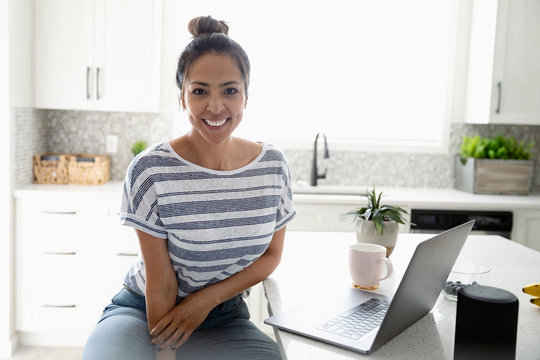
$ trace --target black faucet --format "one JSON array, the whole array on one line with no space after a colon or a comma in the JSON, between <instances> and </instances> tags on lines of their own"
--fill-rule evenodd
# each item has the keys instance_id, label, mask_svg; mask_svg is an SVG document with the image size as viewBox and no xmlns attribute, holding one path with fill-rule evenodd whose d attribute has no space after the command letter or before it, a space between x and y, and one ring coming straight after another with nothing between
<instances>
[{"instance_id":1,"label":"black faucet","mask_svg":"<svg viewBox=\"0 0 540 360\"><path fill-rule=\"evenodd\" d=\"M314 145L314 150L312 162L311 177L310 186L317 186L318 179L326 179L327 168L322 175L318 173L317 164L317 144L319 135L322 135L324 140L324 158L327 159L329 158L329 154L326 137L324 133L318 133L315 138Z\"/></svg>"}]
</instances>

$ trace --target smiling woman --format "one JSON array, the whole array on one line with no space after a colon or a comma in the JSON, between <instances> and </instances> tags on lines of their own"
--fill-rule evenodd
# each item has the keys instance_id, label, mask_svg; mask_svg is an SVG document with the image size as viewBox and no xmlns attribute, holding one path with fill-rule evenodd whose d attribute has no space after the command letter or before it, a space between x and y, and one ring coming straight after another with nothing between
<instances>
[{"instance_id":1,"label":"smiling woman","mask_svg":"<svg viewBox=\"0 0 540 360\"><path fill-rule=\"evenodd\" d=\"M131 266L124 279L124 287L112 300L86 343L83 359L150 359L162 360L183 359L224 359L253 358L269 360L281 358L277 344L249 320L250 315L242 295L271 274L280 262L287 223L295 216L289 167L283 153L272 145L251 141L233 136L233 132L242 121L250 75L250 65L247 55L240 45L228 36L228 25L209 16L202 16L191 20L188 27L193 38L180 54L176 75L181 104L191 126L190 130L170 141L153 145L136 156L127 169L120 214L122 224L135 228L143 257Z\"/></svg>"},{"instance_id":2,"label":"smiling woman","mask_svg":"<svg viewBox=\"0 0 540 360\"><path fill-rule=\"evenodd\" d=\"M315 132L324 131L333 144L347 144L354 149L362 146L391 145L439 148L443 145L448 127L452 66L456 16L452 1L409 0L355 1L350 0L299 2L280 0L264 3L239 0L225 5L218 1L184 3L178 10L181 25L194 14L209 13L218 18L225 18L233 26L235 39L242 43L255 66L252 70L253 80L250 85L250 101L245 113L245 120L237 131L244 137L265 136L263 140L281 144L311 143Z\"/></svg>"}]
</instances>

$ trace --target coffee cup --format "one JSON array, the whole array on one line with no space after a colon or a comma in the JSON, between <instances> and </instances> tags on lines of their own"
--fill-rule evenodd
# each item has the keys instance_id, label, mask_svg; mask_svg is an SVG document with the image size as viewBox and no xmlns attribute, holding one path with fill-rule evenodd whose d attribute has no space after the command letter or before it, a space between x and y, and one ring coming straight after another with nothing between
<instances>
[{"instance_id":1,"label":"coffee cup","mask_svg":"<svg viewBox=\"0 0 540 360\"><path fill-rule=\"evenodd\" d=\"M381 281L391 276L393 272L393 267L392 263L386 256L386 248L380 245L368 243L356 243L349 246L349 271L353 282L353 286L360 289L369 290L373 290L378 288Z\"/></svg>"}]
</instances>

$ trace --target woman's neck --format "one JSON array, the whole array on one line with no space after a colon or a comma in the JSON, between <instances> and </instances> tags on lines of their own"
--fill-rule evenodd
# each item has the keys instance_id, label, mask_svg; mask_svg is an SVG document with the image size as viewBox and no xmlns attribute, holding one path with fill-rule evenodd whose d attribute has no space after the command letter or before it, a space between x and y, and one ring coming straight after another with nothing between
<instances>
[{"instance_id":1,"label":"woman's neck","mask_svg":"<svg viewBox=\"0 0 540 360\"><path fill-rule=\"evenodd\" d=\"M193 163L208 169L222 171L235 170L247 165L255 159L260 153L262 149L262 145L254 142L232 137L225 141L219 144L210 144L190 132L190 133L173 140L170 143L174 150L183 158Z\"/></svg>"}]
</instances>

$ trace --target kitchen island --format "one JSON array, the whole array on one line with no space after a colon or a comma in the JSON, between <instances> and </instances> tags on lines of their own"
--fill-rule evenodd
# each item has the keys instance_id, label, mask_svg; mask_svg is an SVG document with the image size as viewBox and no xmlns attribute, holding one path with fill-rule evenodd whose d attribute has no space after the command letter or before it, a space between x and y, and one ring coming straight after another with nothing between
<instances>
[{"instance_id":1,"label":"kitchen island","mask_svg":"<svg viewBox=\"0 0 540 360\"><path fill-rule=\"evenodd\" d=\"M45 345L70 346L83 344L105 305L118 288L129 266L138 256L138 242L132 229L119 224L118 213L121 201L122 181L112 181L102 185L54 185L32 184L16 189L14 193L15 200L16 242L13 260L15 273L15 329L19 331L20 343L28 345ZM472 209L492 210L503 205L514 212L514 232L527 234L531 239L540 241L536 234L540 233L540 196L536 194L525 196L477 195L453 189L384 188L385 200L392 204L446 208L466 207ZM342 219L342 214L364 201L360 194L364 187L334 187L322 186L315 188L296 189L295 199L298 215L288 226L288 230L317 232L324 231L343 231L353 237L354 225L350 219ZM248 300L254 321L259 324L265 315L262 310L265 305L261 289L258 285ZM51 280L44 291L34 286L33 275L37 272ZM88 282L84 284L72 281L74 276L88 276ZM91 265L97 256L102 260L100 269L93 269Z\"/></svg>"},{"instance_id":2,"label":"kitchen island","mask_svg":"<svg viewBox=\"0 0 540 360\"><path fill-rule=\"evenodd\" d=\"M354 233L334 232L305 232L289 231L286 236L285 247L280 267L263 283L269 305L269 312L273 314L302 303L325 292L330 293L351 287L351 282L348 270L348 245L355 242ZM540 308L529 302L530 296L522 293L521 288L526 285L540 281L540 253L499 236L479 235L470 235L458 259L473 261L489 266L491 270L485 284L508 290L519 298L519 311L516 359L538 359L540 348L538 337L540 330ZM441 294L433 310L373 353L367 356L372 359L452 359L455 324L456 302L447 299ZM281 330L274 330L284 356L289 359L350 359L363 358L363 355ZM396 290L404 271L417 244L432 235L426 234L400 234L396 248L391 257L394 264L394 274L387 280L383 281L376 292L391 296Z\"/></svg>"}]
</instances>

